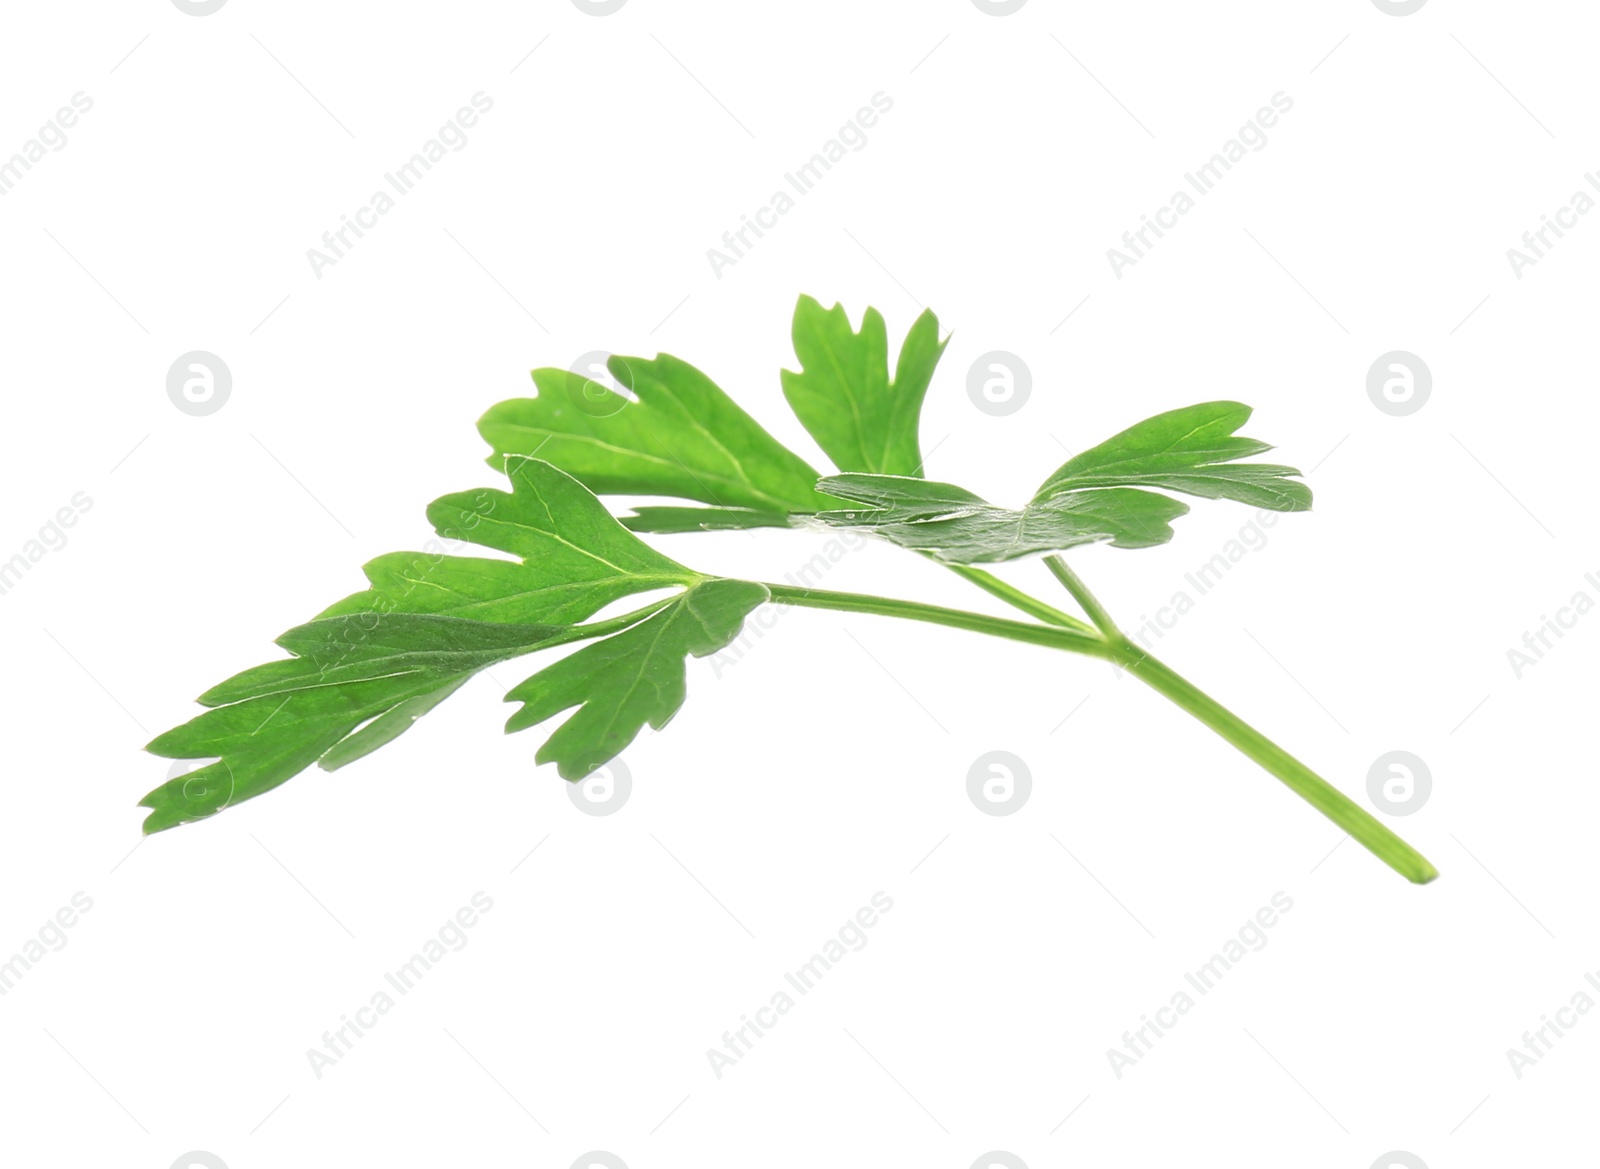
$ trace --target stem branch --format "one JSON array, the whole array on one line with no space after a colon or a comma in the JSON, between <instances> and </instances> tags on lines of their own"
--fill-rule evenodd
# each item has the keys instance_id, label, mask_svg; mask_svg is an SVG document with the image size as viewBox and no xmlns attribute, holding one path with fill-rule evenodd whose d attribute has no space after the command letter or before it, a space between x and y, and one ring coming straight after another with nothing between
<instances>
[{"instance_id":1,"label":"stem branch","mask_svg":"<svg viewBox=\"0 0 1600 1169\"><path fill-rule=\"evenodd\" d=\"M1107 638L1119 643L1126 640L1108 613L1093 594L1059 554L1053 554L1044 558L1044 563L1085 611L1095 625Z\"/></svg>"},{"instance_id":2,"label":"stem branch","mask_svg":"<svg viewBox=\"0 0 1600 1169\"><path fill-rule=\"evenodd\" d=\"M1092 627L1076 618L1028 594L986 571L975 567L946 563L945 567L1016 608L1048 623L1077 630L1086 634L1093 633Z\"/></svg>"},{"instance_id":3,"label":"stem branch","mask_svg":"<svg viewBox=\"0 0 1600 1169\"><path fill-rule=\"evenodd\" d=\"M766 583L773 602L800 606L908 618L1068 651L1106 657L1110 648L1104 639L1093 632L1053 625L1041 625L898 599Z\"/></svg>"},{"instance_id":4,"label":"stem branch","mask_svg":"<svg viewBox=\"0 0 1600 1169\"><path fill-rule=\"evenodd\" d=\"M1438 877L1434 866L1396 834L1303 763L1149 653L1127 641L1092 593L1059 557L1051 556L1045 562L1092 618L1101 632L1056 623L1040 625L898 599L774 584L765 585L775 603L913 619L1106 659L1121 667L1182 708L1294 791L1386 864L1415 884L1424 884ZM998 589L975 577L968 578L1022 608L1027 601L1045 610L1051 608L989 576Z\"/></svg>"},{"instance_id":5,"label":"stem branch","mask_svg":"<svg viewBox=\"0 0 1600 1169\"><path fill-rule=\"evenodd\" d=\"M1425 884L1439 876L1431 863L1377 819L1289 753L1147 652L1128 645L1112 654L1117 664L1188 712L1306 800L1386 864L1415 884Z\"/></svg>"}]
</instances>

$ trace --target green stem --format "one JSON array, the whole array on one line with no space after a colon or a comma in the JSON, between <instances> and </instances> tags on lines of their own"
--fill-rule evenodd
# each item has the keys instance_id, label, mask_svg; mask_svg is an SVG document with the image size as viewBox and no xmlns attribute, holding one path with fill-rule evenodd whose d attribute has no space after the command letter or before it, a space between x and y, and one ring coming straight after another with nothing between
<instances>
[{"instance_id":1,"label":"green stem","mask_svg":"<svg viewBox=\"0 0 1600 1169\"><path fill-rule=\"evenodd\" d=\"M913 619L1102 658L1119 665L1200 721L1306 800L1386 864L1414 883L1425 884L1438 876L1435 867L1387 827L1282 748L1151 655L1127 641L1089 590L1063 562L1051 568L1104 632L1096 633L1055 625L1039 625L903 600L774 584L766 585L775 603Z\"/></svg>"},{"instance_id":2,"label":"green stem","mask_svg":"<svg viewBox=\"0 0 1600 1169\"><path fill-rule=\"evenodd\" d=\"M1060 555L1047 556L1044 563L1084 609L1112 646L1111 659L1193 716L1300 795L1380 859L1413 883L1424 884L1438 877L1434 866L1382 823L1293 756L1154 657L1128 641L1103 606Z\"/></svg>"},{"instance_id":3,"label":"green stem","mask_svg":"<svg viewBox=\"0 0 1600 1169\"><path fill-rule=\"evenodd\" d=\"M1036 645L1105 657L1111 648L1097 633L1052 625L1042 625L897 599L767 583L766 587L774 602L799 606L907 618L1001 637Z\"/></svg>"},{"instance_id":4,"label":"green stem","mask_svg":"<svg viewBox=\"0 0 1600 1169\"><path fill-rule=\"evenodd\" d=\"M1120 643L1126 640L1108 613L1089 589L1065 562L1058 553L1044 557L1045 564L1090 617L1094 624L1107 638Z\"/></svg>"},{"instance_id":5,"label":"green stem","mask_svg":"<svg viewBox=\"0 0 1600 1169\"><path fill-rule=\"evenodd\" d=\"M1117 664L1187 711L1306 800L1381 860L1413 883L1424 884L1439 876L1433 865L1390 829L1293 756L1147 652L1127 644L1112 655Z\"/></svg>"},{"instance_id":6,"label":"green stem","mask_svg":"<svg viewBox=\"0 0 1600 1169\"><path fill-rule=\"evenodd\" d=\"M1092 627L1076 618L1026 593L984 570L969 566L939 562L958 575L1020 610L1053 625L1074 629L1086 634L1092 632Z\"/></svg>"}]
</instances>

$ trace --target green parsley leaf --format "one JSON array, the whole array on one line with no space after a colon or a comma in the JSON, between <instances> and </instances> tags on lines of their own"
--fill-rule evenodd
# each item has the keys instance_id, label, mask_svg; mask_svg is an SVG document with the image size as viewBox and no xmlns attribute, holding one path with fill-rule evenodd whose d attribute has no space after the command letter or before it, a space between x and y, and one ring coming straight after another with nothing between
<instances>
[{"instance_id":1,"label":"green parsley leaf","mask_svg":"<svg viewBox=\"0 0 1600 1169\"><path fill-rule=\"evenodd\" d=\"M364 566L372 587L329 607L322 616L374 610L437 613L491 621L568 623L585 619L614 600L651 589L692 584L700 575L654 550L625 529L587 488L559 469L540 459L512 456L505 461L513 492L485 489L445 496L428 507L428 516L440 535L455 541L465 540L519 556L521 561L452 556L439 552L392 553L377 558Z\"/></svg>"},{"instance_id":2,"label":"green parsley leaf","mask_svg":"<svg viewBox=\"0 0 1600 1169\"><path fill-rule=\"evenodd\" d=\"M163 757L215 761L169 782L146 796L148 833L200 818L276 787L315 762L332 771L390 742L483 667L548 646L624 630L671 601L590 626L575 625L619 598L664 588L690 588L705 578L651 548L617 522L593 494L570 476L542 460L513 456L505 461L512 492L488 489L445 496L429 507L428 514L440 536L514 554L518 561L420 552L387 554L367 564L371 587L332 606L317 619L287 632L276 643L294 656L243 671L200 697L200 704L215 708L154 739L147 749Z\"/></svg>"},{"instance_id":3,"label":"green parsley leaf","mask_svg":"<svg viewBox=\"0 0 1600 1169\"><path fill-rule=\"evenodd\" d=\"M534 455L558 466L596 493L672 496L723 507L787 513L815 511L835 503L814 492L818 472L776 440L700 370L665 353L652 360L614 356L607 362L611 373L634 395L631 399L574 372L555 368L535 369L532 374L539 397L498 403L479 420L479 431L497 453L491 464L506 454Z\"/></svg>"},{"instance_id":4,"label":"green parsley leaf","mask_svg":"<svg viewBox=\"0 0 1600 1169\"><path fill-rule=\"evenodd\" d=\"M715 578L698 584L646 619L623 632L584 647L534 675L509 691L505 699L525 704L507 723L508 732L534 725L575 706L580 708L549 737L536 755L536 763L557 762L561 776L576 781L626 748L646 723L659 731L683 705L686 693L686 656L701 657L727 646L738 634L746 615L769 598L767 589L758 583Z\"/></svg>"},{"instance_id":5,"label":"green parsley leaf","mask_svg":"<svg viewBox=\"0 0 1600 1169\"><path fill-rule=\"evenodd\" d=\"M853 331L842 304L826 310L813 298L803 295L796 306L792 329L794 348L803 368L798 372L782 371L784 394L799 420L841 471L921 477L923 460L918 441L920 410L933 373L948 340L939 341L937 319L931 310L925 310L914 323L901 347L892 383L889 377L885 321L873 307L864 312L860 333Z\"/></svg>"},{"instance_id":6,"label":"green parsley leaf","mask_svg":"<svg viewBox=\"0 0 1600 1169\"><path fill-rule=\"evenodd\" d=\"M1112 488L1068 493L1015 510L995 506L958 486L905 477L843 474L822 480L821 487L830 494L865 505L861 510L821 512L814 519L829 526L863 529L905 547L930 554L941 561L961 565L1000 562L1106 540L1121 548L1149 547L1172 539L1171 520L1189 511L1187 505L1162 494L1127 488Z\"/></svg>"},{"instance_id":7,"label":"green parsley leaf","mask_svg":"<svg viewBox=\"0 0 1600 1169\"><path fill-rule=\"evenodd\" d=\"M1192 405L1153 416L1069 460L1045 481L1035 497L1035 503L1087 488L1114 486L1158 487L1200 497L1233 500L1261 508L1282 511L1309 510L1312 496L1308 486L1291 478L1301 474L1292 467L1270 464L1235 464L1237 460L1272 449L1269 444L1234 434L1252 415L1251 407L1235 402L1221 401Z\"/></svg>"},{"instance_id":8,"label":"green parsley leaf","mask_svg":"<svg viewBox=\"0 0 1600 1169\"><path fill-rule=\"evenodd\" d=\"M171 759L217 758L214 762L168 781L145 796L140 805L152 809L143 826L147 834L199 819L274 788L317 761L331 771L389 742L485 666L587 634L558 626L505 624L438 615L363 613L319 619L287 631L275 643L295 656L241 672L199 697L200 704L214 708L155 738L146 750Z\"/></svg>"},{"instance_id":9,"label":"green parsley leaf","mask_svg":"<svg viewBox=\"0 0 1600 1169\"><path fill-rule=\"evenodd\" d=\"M1236 461L1272 448L1268 444L1235 435L1253 411L1234 402L1209 402L1170 411L1145 420L1071 459L1046 480L1033 499L1021 511L996 507L960 487L898 476L842 475L821 480L820 491L865 505L865 509L818 513L817 520L830 526L860 528L955 565L997 562L1104 541L1122 549L1162 545L1174 536L1169 522L1190 510L1184 503L1145 488L1161 488L1207 498L1230 499L1273 510L1308 510L1312 493L1292 467Z\"/></svg>"}]
</instances>

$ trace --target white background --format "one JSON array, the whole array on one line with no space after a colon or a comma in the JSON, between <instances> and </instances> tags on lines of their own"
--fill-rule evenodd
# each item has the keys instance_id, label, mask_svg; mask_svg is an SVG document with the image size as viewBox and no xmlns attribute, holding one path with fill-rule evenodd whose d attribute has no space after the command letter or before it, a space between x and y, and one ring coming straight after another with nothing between
<instances>
[{"instance_id":1,"label":"white background","mask_svg":"<svg viewBox=\"0 0 1600 1169\"><path fill-rule=\"evenodd\" d=\"M1518 1080L1505 1056L1597 970L1593 695L1600 617L1588 616L1519 681L1505 653L1600 571L1592 520L1596 215L1516 278L1505 255L1597 167L1589 8L1436 2L1397 18L1371 4L1031 4L998 18L963 0L787 6L636 1L600 19L563 0L448 5L234 1L202 19L147 1L7 7L0 156L10 155L80 89L95 106L0 202L6 406L0 560L18 552L79 491L94 505L0 602L10 772L0 830L0 957L19 949L79 890L94 906L0 1003L0 1164L166 1167L192 1149L237 1168L387 1164L568 1165L589 1149L650 1166L969 1164L992 1149L1028 1164L1367 1167L1397 1149L1431 1168L1579 1163L1590 1155L1600 1020L1589 1016ZM271 638L359 586L363 560L425 541L430 498L494 481L472 423L489 404L528 392L527 370L596 349L691 359L804 456L823 461L780 397L797 293L885 311L894 343L925 303L953 334L922 419L929 475L1016 503L1066 456L1159 409L1228 396L1258 408L1249 428L1310 474L1317 510L1284 518L1157 646L1167 659L1362 801L1372 760L1400 748L1428 762L1433 796L1396 827L1441 868L1437 884L1410 887L1193 720L1108 666L945 629L815 612L788 612L731 670L693 661L683 714L627 751L634 794L615 816L580 815L552 770L531 763L542 733L499 734L518 663L480 677L398 743L333 776L315 771L213 820L140 841L137 799L167 773L140 745L195 712L192 695L273 653ZM1135 625L1252 519L1244 507L1199 503L1168 547L1072 556L1113 612ZM478 890L494 899L470 939L320 1080L305 1055ZM320 279L305 256L478 90L495 102L469 139ZM766 238L718 278L705 254L880 89L894 109ZM1195 210L1119 280L1105 254L1280 90L1295 107ZM880 889L895 905L826 980L718 1080L705 1055ZM1105 1056L1279 890L1295 905L1220 986L1119 1080ZM774 580L804 564L826 538L768 531L659 539L696 568ZM955 577L885 545L850 554L824 584L1002 611ZM1034 791L1016 815L983 816L965 794L968 765L991 749L1026 760ZM964 387L974 357L1001 348L1026 360L1034 392L1009 418L977 411ZM164 384L174 358L200 348L227 361L233 396L208 418L175 410ZM1435 386L1419 413L1392 418L1367 398L1367 367L1395 348L1422 356ZM1023 561L1005 575L1050 596L1045 570Z\"/></svg>"}]
</instances>

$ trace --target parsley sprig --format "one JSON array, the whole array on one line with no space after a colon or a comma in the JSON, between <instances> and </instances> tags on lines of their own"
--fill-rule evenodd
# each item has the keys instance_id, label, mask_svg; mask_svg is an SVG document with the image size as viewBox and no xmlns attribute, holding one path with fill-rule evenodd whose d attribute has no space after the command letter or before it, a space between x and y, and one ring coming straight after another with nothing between
<instances>
[{"instance_id":1,"label":"parsley sprig","mask_svg":"<svg viewBox=\"0 0 1600 1169\"><path fill-rule=\"evenodd\" d=\"M483 668L564 645L584 643L509 690L511 732L563 718L535 755L570 780L579 780L623 751L645 726L661 729L686 700L687 661L730 645L755 607L771 603L927 622L1115 663L1212 729L1407 879L1424 884L1438 875L1428 861L1337 788L1126 636L1061 553L1095 542L1132 550L1166 543L1189 506L1178 495L1288 512L1309 509L1312 493L1293 467L1250 460L1270 446L1239 434L1252 409L1230 400L1192 404L1142 421L1057 467L1021 509L999 507L958 486L925 479L918 430L921 407L945 344L932 311L913 323L891 372L884 318L871 308L854 330L843 308L801 297L792 326L800 370L781 375L785 398L834 468L825 475L781 444L701 371L674 356L609 359L622 393L565 368L533 371L537 396L496 404L478 424L511 488L446 495L427 514L440 536L512 558L402 551L367 564L369 586L277 639L290 656L242 672L200 696L206 711L148 744L157 756L210 761L147 794L146 833L198 820L280 785L314 763L333 771L391 742ZM1024 621L894 598L717 577L693 570L651 548L640 534L817 526L863 531L930 558L1027 616ZM1083 616L1025 592L982 566L1038 556ZM617 494L687 501L639 507L618 519L598 497ZM595 615L628 597L649 592L656 599L613 618Z\"/></svg>"}]
</instances>

